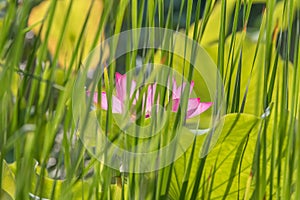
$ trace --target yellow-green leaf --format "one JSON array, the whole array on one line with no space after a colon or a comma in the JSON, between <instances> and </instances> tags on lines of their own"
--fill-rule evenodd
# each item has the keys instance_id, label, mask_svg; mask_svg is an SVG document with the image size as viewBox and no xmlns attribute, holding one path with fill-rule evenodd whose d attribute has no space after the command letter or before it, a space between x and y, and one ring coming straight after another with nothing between
<instances>
[{"instance_id":1,"label":"yellow-green leaf","mask_svg":"<svg viewBox=\"0 0 300 200\"><path fill-rule=\"evenodd\" d=\"M12 198L10 199L15 199L12 197L14 197L16 189L16 187L14 175L13 173L5 161L3 161L2 175L1 180L2 178L2 188L0 192L0 199L9 199L8 196Z\"/></svg>"},{"instance_id":2,"label":"yellow-green leaf","mask_svg":"<svg viewBox=\"0 0 300 200\"><path fill-rule=\"evenodd\" d=\"M58 59L59 63L62 67L69 67L73 54L76 53L77 61L81 55L81 50L83 50L83 59L87 56L91 49L97 32L103 9L103 4L102 0L96 0L92 6L92 7L86 28L84 31L84 35L80 42L80 47L78 52L75 52L75 48L78 41L84 25L85 20L88 14L89 8L93 0L79 1L73 1L71 9L69 18L65 28L65 32L63 35L63 40L61 46L58 48L60 38L62 37L61 33L64 27L64 22L71 0L58 1L56 6L52 24L47 23L49 19L48 12L49 6L51 5L51 1L45 0L40 4L32 10L28 22L29 25L33 27L32 29L35 34L38 34L42 24L44 25L41 35L42 42L45 38L47 29L51 28L48 43L48 48L53 57L58 49L59 53ZM102 33L102 39L104 38Z\"/></svg>"}]
</instances>

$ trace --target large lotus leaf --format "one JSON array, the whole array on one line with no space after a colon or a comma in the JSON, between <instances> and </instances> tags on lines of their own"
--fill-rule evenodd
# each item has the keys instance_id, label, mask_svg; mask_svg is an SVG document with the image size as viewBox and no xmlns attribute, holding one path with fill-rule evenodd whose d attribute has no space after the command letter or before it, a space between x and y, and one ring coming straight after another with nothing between
<instances>
[{"instance_id":1,"label":"large lotus leaf","mask_svg":"<svg viewBox=\"0 0 300 200\"><path fill-rule=\"evenodd\" d=\"M48 42L48 46L50 53L54 56L57 50L59 51L58 61L60 65L64 67L68 67L70 63L72 57L74 53L75 47L78 41L90 7L92 0L84 1L74 1L71 8L69 18L65 27L64 25L64 21L71 2L70 0L58 1L55 10L53 21L50 25L49 22L49 7L52 5L51 1L46 0L33 9L30 15L28 22L29 25L32 26L32 31L36 34L38 34L42 24L43 26L43 30L41 36L42 41L44 41L46 35L47 29L51 28ZM79 52L75 52L78 58L81 54L80 50L83 50L83 59L87 56L92 47L97 32L103 9L103 4L102 0L96 0L92 6L92 7L86 28L84 32L83 38L81 38L81 44ZM63 28L65 29L61 46L57 49Z\"/></svg>"},{"instance_id":2,"label":"large lotus leaf","mask_svg":"<svg viewBox=\"0 0 300 200\"><path fill-rule=\"evenodd\" d=\"M92 180L88 179L89 180L79 180L75 182L71 183L71 184L63 180L56 180L48 178L44 177L46 178L43 178L44 186L42 193L42 197L45 198L50 198L52 195L52 189L55 183L55 199L78 199L78 200L83 198L86 199L89 197L93 199L94 199L96 194L94 190L91 190L92 184ZM122 189L117 185L114 184L110 185L111 194L112 199L120 199L122 193ZM128 186L124 186L125 190L125 194L126 196L127 187ZM40 196L40 191L38 191L36 196ZM97 195L101 196L101 193ZM92 194L89 193L92 192Z\"/></svg>"},{"instance_id":3,"label":"large lotus leaf","mask_svg":"<svg viewBox=\"0 0 300 200\"><path fill-rule=\"evenodd\" d=\"M89 190L91 186L90 182L86 181L80 180L74 183L68 183L62 180L56 180L45 177L43 178L42 179L43 183L39 182L39 186L37 192L35 189L37 182L36 180L34 184L32 184L32 191L31 195L33 196L45 198L49 199L52 197L53 199L52 193L53 187L54 189L54 195L55 199L82 199L82 197L88 198L89 194ZM43 189L41 192L41 184L43 184ZM36 179L40 176L36 175Z\"/></svg>"},{"instance_id":4,"label":"large lotus leaf","mask_svg":"<svg viewBox=\"0 0 300 200\"><path fill-rule=\"evenodd\" d=\"M243 35L243 33L238 33L236 36L236 42L234 48L235 50L234 55L235 59L240 59L239 56L241 56L241 72L240 97L239 99L242 103L244 96L245 92L247 91L246 101L244 111L246 113L254 114L259 116L264 113L263 106L263 99L265 95L263 91L264 84L265 62L265 44L263 43L260 44L254 64L253 64L255 53L257 43L252 40L248 37ZM237 75L237 71L239 62L232 64L229 54L230 49L231 37L226 40L225 50L224 69L226 76L225 86L228 93L230 87L231 93L229 99L228 105L231 105L233 100L233 92ZM278 64L274 67L275 58L277 53L273 46L270 67L269 77L271 77L271 74L275 68L277 70L275 79L275 83L273 91L272 100L277 103L281 103L281 99L277 99L277 94L281 97L282 87L282 78L284 75L285 66L283 61L279 55L278 60ZM205 46L205 48L215 62L217 63L217 51L218 47L215 43L215 45ZM289 62L288 69L288 81L289 79L288 87L291 88L292 84L292 79L294 71L293 66ZM231 77L231 83L228 82L230 75ZM251 75L252 66L253 66L253 70Z\"/></svg>"},{"instance_id":5,"label":"large lotus leaf","mask_svg":"<svg viewBox=\"0 0 300 200\"><path fill-rule=\"evenodd\" d=\"M219 39L221 19L221 11L222 1L218 1L211 8L212 9L207 22L205 25L205 27L202 38L200 43L203 45L206 45L214 43L218 43ZM278 1L275 6L272 19L272 26L271 30L274 30L276 28L280 29L282 28L284 29L288 27L288 20L284 20L283 16L284 12L284 1ZM229 1L225 1L227 2L226 6L226 10L225 31L226 35L232 31L233 30L230 30L233 19L234 11L237 1L235 0L231 0ZM294 0L293 5L293 9L295 12L297 8L298 9L300 5L299 1L295 0ZM193 38L194 28L194 24L190 27L189 36ZM251 2L254 4L261 3L265 3L268 1L264 0L255 0ZM201 27L201 23L203 23L203 19L201 19L200 22L199 31ZM243 0L242 3L244 2Z\"/></svg>"},{"instance_id":6,"label":"large lotus leaf","mask_svg":"<svg viewBox=\"0 0 300 200\"><path fill-rule=\"evenodd\" d=\"M229 51L232 38L232 34L225 40L224 70L226 75L225 78L226 89L230 88L231 93L235 86L237 67L240 57L242 58L241 67L242 72L241 77L241 83L240 87L242 92L240 98L244 98L245 91L248 90L247 100L245 112L260 114L263 112L262 108L263 92L263 88L265 56L265 43L264 38L258 45L257 41L247 34L238 32L234 40L233 51L229 56ZM285 62L279 55L277 64L274 68L274 62L278 52L275 49L276 43L274 38L271 51L272 54L269 66L270 70L268 75L269 80L272 72L276 69L275 86L273 92L272 100L278 103L280 103L276 97L277 93L281 96L282 88L282 78L285 74ZM218 62L218 43L208 45L204 45L204 47L216 63ZM287 73L289 91L293 85L293 78L294 69L289 62ZM283 9L283 2L276 3L274 18L277 18L282 15ZM275 24L279 29L287 26L282 21L277 24L273 23L273 29L275 29ZM254 63L254 56L257 45L261 46L260 47L257 52L257 56ZM229 77L230 75L233 81L228 82ZM229 103L230 105L232 102L232 93ZM251 75L252 65L253 67L253 72ZM289 106L291 102L291 97L289 100ZM235 61L235 66L231 63ZM270 84L270 79L267 83ZM233 71L230 71L232 67ZM234 55L232 59L232 54Z\"/></svg>"},{"instance_id":7,"label":"large lotus leaf","mask_svg":"<svg viewBox=\"0 0 300 200\"><path fill-rule=\"evenodd\" d=\"M200 151L204 136L197 136L197 141L195 151L193 158L190 158L191 152L191 148L187 151L185 155L176 161L174 167L174 172L172 176L170 194L172 199L178 199L181 188L184 182L188 181L187 193L185 196L189 199L194 185L199 185L199 195L207 195L210 182L212 185L212 192L210 198L216 198L220 199L224 197L236 199L238 194L237 191L240 190L240 196L243 196L246 184L250 174L253 156L257 139L260 120L256 117L252 115L242 114L230 114L225 117L225 122L218 142L208 155L206 160L201 183L195 183L196 174L200 159L199 156ZM183 175L187 168L188 164L188 158L193 160L190 174L187 180L183 180ZM240 181L240 185L238 185L238 180Z\"/></svg>"},{"instance_id":8,"label":"large lotus leaf","mask_svg":"<svg viewBox=\"0 0 300 200\"><path fill-rule=\"evenodd\" d=\"M252 164L253 168L251 173L252 177L249 176L247 184L247 194L245 194L245 199L253 199L257 198L257 190L258 182L265 181L261 178L265 176L266 183L264 194L261 195L275 198L276 195L283 195L276 192L278 187L282 188L283 184L286 180L287 168L293 170L295 175L296 171L296 163L294 168L289 166L290 164L286 165L287 161L286 153L288 148L288 138L281 135L285 135L289 132L287 127L293 126L297 126L297 123L292 125L289 116L287 122L286 127L281 127L277 117L280 117L274 111L266 118L261 118L263 119L258 132L261 138L256 141L260 142L259 163L259 175L262 180L257 180L258 172L258 161L254 154L253 156L254 158ZM266 134L266 152L264 152L263 147L263 143L262 139L264 134ZM292 185L296 182L295 178L296 176L292 175L292 182L288 184ZM263 156L264 153L266 153L266 165L262 164L265 162ZM273 193L270 195L270 187L274 188L273 189ZM291 194L295 193L291 188ZM281 128L286 128L285 130L281 130ZM277 172L280 168L280 174ZM279 169L279 164L281 166ZM266 130L266 132L263 131ZM280 178L277 177L280 176Z\"/></svg>"},{"instance_id":9,"label":"large lotus leaf","mask_svg":"<svg viewBox=\"0 0 300 200\"><path fill-rule=\"evenodd\" d=\"M197 168L199 165L199 151L203 145L204 135L197 136L195 152L191 159L191 148L180 158L175 163L175 168L172 179L170 193L171 199L177 199L182 186L185 181L188 181L187 195L191 195L194 185L199 185L199 197L207 197L211 194L210 198L223 199L232 198L237 199L237 194L241 198L254 198L257 172L257 160L255 160L255 152L258 139L263 137L262 135L266 133L266 165L264 169L262 151L260 149L260 177L262 172L266 175L267 183L265 190L265 195L270 196L270 180L273 179L273 189L278 187L277 180L280 180L280 186L283 184L286 167L282 165L280 179L277 178L278 162L273 167L271 161L271 156L275 156L275 159L280 159L281 163L285 163L286 159L284 155L287 149L287 139L280 141L279 137L280 131L274 131L279 129L278 120L276 123L276 115L272 111L268 118L257 118L256 116L247 114L230 114L225 116L225 122L221 133L217 143L209 153L206 160L201 183L195 183ZM190 174L188 179L184 179L184 173L187 172L189 159L193 160ZM279 150L281 153L281 158L278 157ZM271 177L271 169L275 170ZM287 127L291 126L288 119ZM293 183L297 182L293 177Z\"/></svg>"}]
</instances>

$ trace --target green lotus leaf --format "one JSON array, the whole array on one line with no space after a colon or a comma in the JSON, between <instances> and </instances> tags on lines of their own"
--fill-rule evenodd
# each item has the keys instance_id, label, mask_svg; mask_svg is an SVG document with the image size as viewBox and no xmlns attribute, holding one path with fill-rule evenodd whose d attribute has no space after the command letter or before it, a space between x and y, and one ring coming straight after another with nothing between
<instances>
[{"instance_id":1,"label":"green lotus leaf","mask_svg":"<svg viewBox=\"0 0 300 200\"><path fill-rule=\"evenodd\" d=\"M192 150L192 147L186 152L184 156L177 160L174 165L175 169L172 178L170 194L172 199L176 199L180 196L179 192L183 184L188 184L186 195L187 199L191 198L191 196L194 185L199 187L198 196L200 200L204 197L210 199L232 198L236 199L239 191L240 197L244 195L246 185L250 175L253 157L260 123L260 119L252 115L244 114L231 114L226 115L224 125L217 143L212 150L208 153L203 171L202 182L195 182L195 179L200 161L200 153L205 135L197 136L195 150L192 158L190 158ZM193 160L190 173L188 177L184 179L184 172L186 172L188 165L188 158Z\"/></svg>"}]
</instances>

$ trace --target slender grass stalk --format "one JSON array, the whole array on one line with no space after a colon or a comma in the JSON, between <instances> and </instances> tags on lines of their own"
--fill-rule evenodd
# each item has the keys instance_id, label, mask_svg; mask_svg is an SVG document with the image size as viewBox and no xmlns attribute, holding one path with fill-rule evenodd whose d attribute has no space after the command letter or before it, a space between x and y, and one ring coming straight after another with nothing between
<instances>
[{"instance_id":1,"label":"slender grass stalk","mask_svg":"<svg viewBox=\"0 0 300 200\"><path fill-rule=\"evenodd\" d=\"M295 48L294 57L295 57L294 61L295 71L293 82L295 87L293 89L293 94L298 94L299 92L299 82L300 78L299 67L300 61L299 63L300 53L299 49L300 47L300 42L299 38L300 34L300 14L298 10L296 13L296 30L295 37L296 35ZM296 118L294 122L291 126L293 129L294 133L296 133L295 140L296 143L294 148L295 154L296 152L295 159L299 161L297 162L295 166L299 166L300 162L299 155L299 151L295 150L300 146L299 133L299 128L298 124L296 120L299 119L300 114L299 109L299 97L296 96L293 100L291 110L294 110L294 117ZM300 175L300 171L298 168L296 171L296 175L295 175L297 182L296 180L295 198L300 198L300 184L299 179Z\"/></svg>"},{"instance_id":2,"label":"slender grass stalk","mask_svg":"<svg viewBox=\"0 0 300 200\"><path fill-rule=\"evenodd\" d=\"M219 38L220 38L219 40L218 57L218 68L222 77L224 77L224 59L225 41L225 33L226 15L226 6L227 2L226 1L222 1L221 12L221 18L220 20L221 22Z\"/></svg>"}]
</instances>

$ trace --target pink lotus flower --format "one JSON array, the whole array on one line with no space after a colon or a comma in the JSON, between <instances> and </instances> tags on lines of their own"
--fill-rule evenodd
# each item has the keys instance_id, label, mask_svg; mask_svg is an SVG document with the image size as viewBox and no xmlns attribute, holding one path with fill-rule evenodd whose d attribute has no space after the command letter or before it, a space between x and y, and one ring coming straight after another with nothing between
<instances>
[{"instance_id":1,"label":"pink lotus flower","mask_svg":"<svg viewBox=\"0 0 300 200\"><path fill-rule=\"evenodd\" d=\"M127 97L126 95L127 93L127 84L126 75L122 75L116 72L116 95L112 97L112 112L115 113L120 113L120 114L125 112L124 103ZM187 118L191 118L196 116L200 114L210 108L213 102L200 102L200 98L189 98L187 108ZM179 108L180 102L180 98L186 85L186 82L181 86L177 87L175 79L173 79L172 100L172 112L177 112ZM156 84L148 85L147 93L146 106L143 105L145 112L146 117L150 117L151 111L154 104L155 93L156 89ZM106 92L101 92L101 109L108 110L108 105ZM133 95L136 88L136 82L132 80L130 90L129 96L131 99ZM93 96L93 102L98 105L98 94L96 91ZM136 92L136 97L133 101L133 105L135 105L139 96L139 91ZM190 87L190 94L192 90L194 85L194 83L192 80ZM143 100L145 101L146 96L144 93ZM87 95L90 96L90 92L88 90Z\"/></svg>"}]
</instances>

